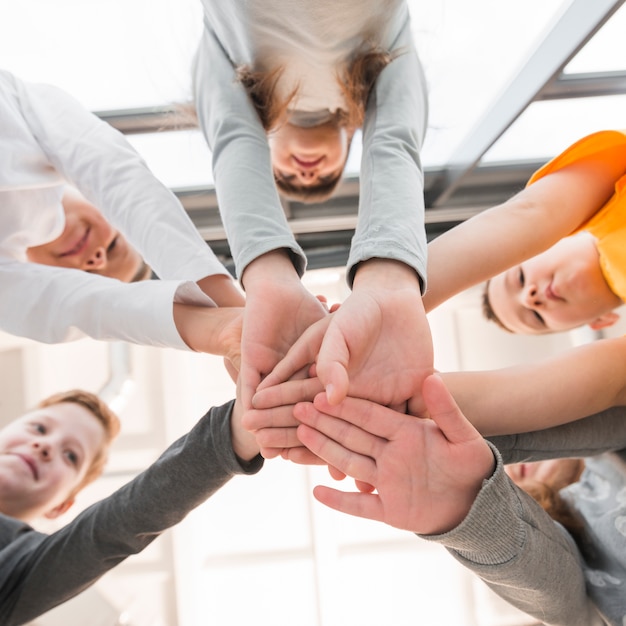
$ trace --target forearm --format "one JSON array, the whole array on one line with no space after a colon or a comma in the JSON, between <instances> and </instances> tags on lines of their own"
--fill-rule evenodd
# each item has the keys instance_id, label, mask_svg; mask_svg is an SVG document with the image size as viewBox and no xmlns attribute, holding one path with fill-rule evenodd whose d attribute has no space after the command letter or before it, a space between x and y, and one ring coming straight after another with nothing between
<instances>
[{"instance_id":1,"label":"forearm","mask_svg":"<svg viewBox=\"0 0 626 626\"><path fill-rule=\"evenodd\" d=\"M219 207L239 278L251 261L268 252L279 249L289 249L298 274L303 274L306 261L304 254L296 242L287 222L274 181L267 137L256 112L244 88L237 79L233 66L213 33L206 27L197 54L195 72L195 99L200 124L212 152L214 177Z\"/></svg>"},{"instance_id":2,"label":"forearm","mask_svg":"<svg viewBox=\"0 0 626 626\"><path fill-rule=\"evenodd\" d=\"M463 412L482 434L488 436L533 431L575 420L617 405L626 404L626 338L621 337L594 342L566 352L537 363L488 371L443 373L442 376Z\"/></svg>"},{"instance_id":3,"label":"forearm","mask_svg":"<svg viewBox=\"0 0 626 626\"><path fill-rule=\"evenodd\" d=\"M0 299L0 326L7 332L46 343L59 343L85 336L105 340L121 340L144 345L151 345L183 349L187 348L177 331L172 313L174 296L181 284L174 281L143 281L129 284L75 270L14 261L0 262L0 290L12 297Z\"/></svg>"},{"instance_id":4,"label":"forearm","mask_svg":"<svg viewBox=\"0 0 626 626\"><path fill-rule=\"evenodd\" d=\"M482 578L495 592L516 607L551 626L585 626L602 624L594 607L586 593L585 580L580 556L572 538L545 513L534 500L510 482L503 470L502 461L496 453L498 460L495 474L485 482L469 513L463 522L450 532L440 535L422 536L428 540L444 545L459 562Z\"/></svg>"},{"instance_id":5,"label":"forearm","mask_svg":"<svg viewBox=\"0 0 626 626\"><path fill-rule=\"evenodd\" d=\"M411 267L421 278L423 289L426 284L426 240L424 223L423 176L420 152L426 128L428 103L423 72L411 38L408 20L393 50L398 55L382 70L369 97L363 133L363 148L360 181L359 216L348 262L348 281L353 282L355 268L366 259L381 258L399 261Z\"/></svg>"}]
</instances>

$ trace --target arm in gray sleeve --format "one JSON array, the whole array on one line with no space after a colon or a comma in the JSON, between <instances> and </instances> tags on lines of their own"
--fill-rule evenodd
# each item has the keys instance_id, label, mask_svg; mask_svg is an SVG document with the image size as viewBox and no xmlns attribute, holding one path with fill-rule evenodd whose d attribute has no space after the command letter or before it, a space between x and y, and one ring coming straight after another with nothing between
<instances>
[{"instance_id":1,"label":"arm in gray sleeve","mask_svg":"<svg viewBox=\"0 0 626 626\"><path fill-rule=\"evenodd\" d=\"M123 233L142 255L160 278L196 280L215 274L229 274L204 241L175 195L154 176L140 156L120 133L81 106L73 97L52 85L24 83L11 76L22 115L41 149L57 170L104 214L107 220Z\"/></svg>"},{"instance_id":2,"label":"arm in gray sleeve","mask_svg":"<svg viewBox=\"0 0 626 626\"><path fill-rule=\"evenodd\" d=\"M420 62L412 40L408 17L393 49L399 54L380 74L370 95L363 132L363 148L360 178L360 194L358 222L348 262L350 284L354 277L355 267L359 262L372 258L394 259L413 267L420 277L423 292L426 286L426 262L427 254L425 226L423 174L420 152L426 129L428 103L425 80Z\"/></svg>"},{"instance_id":3,"label":"arm in gray sleeve","mask_svg":"<svg viewBox=\"0 0 626 626\"><path fill-rule=\"evenodd\" d=\"M206 21L205 28L195 60L195 98L200 124L213 155L213 171L219 207L239 277L251 261L270 251L283 248L288 250L298 273L303 274L307 259L296 242L287 222L274 181L268 142L265 131L245 89L237 79L233 65Z\"/></svg>"},{"instance_id":4,"label":"arm in gray sleeve","mask_svg":"<svg viewBox=\"0 0 626 626\"><path fill-rule=\"evenodd\" d=\"M450 532L440 535L421 536L425 539L441 544L463 565L479 576L493 590L512 605L550 626L599 626L605 623L587 594L581 556L571 536L558 524L528 495L512 483L504 471L502 460L497 450L493 448L497 463L495 472L484 484L465 520Z\"/></svg>"},{"instance_id":5,"label":"arm in gray sleeve","mask_svg":"<svg viewBox=\"0 0 626 626\"><path fill-rule=\"evenodd\" d=\"M547 459L570 457L589 457L609 451L620 450L626 448L626 407L617 406L579 420L553 427L544 430L512 435L496 436L488 438L499 450L505 463L529 462Z\"/></svg>"},{"instance_id":6,"label":"arm in gray sleeve","mask_svg":"<svg viewBox=\"0 0 626 626\"><path fill-rule=\"evenodd\" d=\"M36 532L26 525L13 520L13 525L0 515L0 536L3 540L0 575L0 622L5 626L14 626L30 620L74 596L92 584L105 573L130 555L141 551L165 530L178 523L194 508L201 504L236 474L253 474L262 468L262 460L259 456L243 466L232 451L230 428L232 402L210 410L189 433L170 446L148 469L112 495L88 508L65 527L49 536Z\"/></svg>"}]
</instances>

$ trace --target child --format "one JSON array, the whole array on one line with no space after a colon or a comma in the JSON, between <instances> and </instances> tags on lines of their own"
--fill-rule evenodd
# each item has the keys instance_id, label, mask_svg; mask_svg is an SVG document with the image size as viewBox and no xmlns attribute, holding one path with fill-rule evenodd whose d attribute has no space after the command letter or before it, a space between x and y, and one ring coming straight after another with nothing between
<instances>
[{"instance_id":1,"label":"child","mask_svg":"<svg viewBox=\"0 0 626 626\"><path fill-rule=\"evenodd\" d=\"M592 134L575 143L533 175L525 189L504 204L484 212L435 239L429 246L429 290L425 296L426 310L430 310L455 293L491 277L485 297L487 315L509 331L536 334L566 330L588 323L594 330L609 326L619 318L613 310L626 300L625 248L623 241L626 225L623 213L626 202L626 132L609 130ZM472 262L458 263L458 259L468 259Z\"/></svg>"},{"instance_id":2,"label":"child","mask_svg":"<svg viewBox=\"0 0 626 626\"><path fill-rule=\"evenodd\" d=\"M315 339L320 351L317 370L335 402L347 393L368 394L385 403L402 403L432 369L432 345L420 295L425 285L425 241L422 170L419 153L425 130L427 102L423 74L413 43L407 5L403 0L351 0L347 2L219 2L204 0L205 28L196 58L194 78L196 106L200 124L212 150L214 175L219 205L238 274L246 291L241 373L246 404L257 386L308 326L322 319ZM276 188L300 199L318 200L331 192L344 167L351 135L362 124L364 136L359 219L348 262L348 279L354 289L336 316L326 319L324 309L300 283L306 260L289 227ZM405 362L409 356L420 355L413 367ZM378 390L371 382L384 381Z\"/></svg>"},{"instance_id":3,"label":"child","mask_svg":"<svg viewBox=\"0 0 626 626\"><path fill-rule=\"evenodd\" d=\"M626 619L626 544L624 492L626 481L626 423L623 406L564 426L523 435L493 439L496 445L487 443L467 421L437 375L425 380L423 394L432 419L420 420L363 400L348 399L340 406L332 406L321 394L313 404L298 404L299 436L314 454L377 491L348 493L319 485L313 492L322 503L342 512L384 522L445 546L457 560L480 576L496 593L543 623L556 626L618 625ZM508 478L503 468L503 462L605 452L615 450L589 460L581 481L568 488L565 496L582 522L583 539L578 542Z\"/></svg>"},{"instance_id":4,"label":"child","mask_svg":"<svg viewBox=\"0 0 626 626\"><path fill-rule=\"evenodd\" d=\"M175 196L151 174L144 162L117 131L87 111L61 90L45 85L24 83L6 71L0 71L0 288L4 296L0 302L0 328L10 333L53 344L85 335L98 339L114 339L186 349L195 347L180 336L185 333L186 313L177 316L178 303L212 306L243 305L243 300L233 280L199 235ZM113 267L129 250L115 233L122 233L162 280L123 284L108 277L130 280L139 272L138 258L118 272ZM43 247L68 236L67 246L60 249ZM67 185L76 188L84 197L77 196ZM110 268L102 269L105 254ZM67 268L88 270L77 273Z\"/></svg>"},{"instance_id":5,"label":"child","mask_svg":"<svg viewBox=\"0 0 626 626\"><path fill-rule=\"evenodd\" d=\"M65 527L50 535L35 531L27 523L38 516L57 517L70 507L77 492L101 472L108 446L118 427L117 419L96 397L82 392L56 395L0 431L0 622L6 626L24 624L84 590L125 558L142 550L165 530L179 522L194 508L202 503L236 474L254 474L262 465L254 439L240 427L241 410L238 400L210 410L189 433L170 446L147 470L110 496L89 507Z\"/></svg>"}]
</instances>

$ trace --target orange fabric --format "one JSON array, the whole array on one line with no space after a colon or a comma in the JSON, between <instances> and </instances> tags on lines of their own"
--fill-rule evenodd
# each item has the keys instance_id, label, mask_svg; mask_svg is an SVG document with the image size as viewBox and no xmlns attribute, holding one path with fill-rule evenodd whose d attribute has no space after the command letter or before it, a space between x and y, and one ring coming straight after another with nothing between
<instances>
[{"instance_id":1,"label":"orange fabric","mask_svg":"<svg viewBox=\"0 0 626 626\"><path fill-rule=\"evenodd\" d=\"M614 195L592 218L574 232L587 231L596 237L602 272L612 291L626 302L626 174L616 182ZM626 151L626 131L609 130L597 132L576 142L533 174L528 183L529 185L543 177L591 155L602 158L602 152L621 145Z\"/></svg>"}]
</instances>

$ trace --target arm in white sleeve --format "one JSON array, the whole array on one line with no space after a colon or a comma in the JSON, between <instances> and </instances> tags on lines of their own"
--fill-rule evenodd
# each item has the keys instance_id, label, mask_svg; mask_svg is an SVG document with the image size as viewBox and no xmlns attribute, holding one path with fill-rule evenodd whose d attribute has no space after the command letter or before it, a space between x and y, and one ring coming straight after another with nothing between
<instances>
[{"instance_id":1,"label":"arm in white sleeve","mask_svg":"<svg viewBox=\"0 0 626 626\"><path fill-rule=\"evenodd\" d=\"M3 330L14 335L27 337L45 343L56 343L73 340L86 335L98 340L123 340L139 344L189 349L178 333L173 319L173 305L176 292L182 284L178 281L146 281L126 283L74 269L60 268L16 261L1 261L0 266L0 324ZM188 283L199 297L204 296L194 283Z\"/></svg>"},{"instance_id":2,"label":"arm in white sleeve","mask_svg":"<svg viewBox=\"0 0 626 626\"><path fill-rule=\"evenodd\" d=\"M514 606L550 626L599 626L605 624L587 593L581 556L571 536L558 524L528 495L512 483L505 473L500 455L494 450L497 462L496 471L490 479L486 480L465 520L452 531L439 535L428 535L421 538L441 544L461 563L480 577L495 592Z\"/></svg>"},{"instance_id":3,"label":"arm in white sleeve","mask_svg":"<svg viewBox=\"0 0 626 626\"><path fill-rule=\"evenodd\" d=\"M425 225L423 176L420 151L426 129L428 103L424 75L412 39L408 18L394 46L398 56L382 70L370 95L363 132L363 148L360 177L360 196L358 222L348 262L349 279L352 284L356 264L370 258L382 258L400 261L415 269L421 279L422 291L426 285L426 261L427 255Z\"/></svg>"},{"instance_id":4,"label":"arm in white sleeve","mask_svg":"<svg viewBox=\"0 0 626 626\"><path fill-rule=\"evenodd\" d=\"M30 130L44 153L58 171L104 214L107 220L123 233L142 255L160 278L198 280L209 275L228 273L200 235L175 195L156 179L140 156L120 133L88 111L69 95L52 85L28 84L12 78L23 116Z\"/></svg>"},{"instance_id":5,"label":"arm in white sleeve","mask_svg":"<svg viewBox=\"0 0 626 626\"><path fill-rule=\"evenodd\" d=\"M287 249L298 273L302 276L307 260L291 231L282 208L274 180L268 143L265 131L245 89L237 79L234 67L210 27L205 20L205 28L197 54L194 79L196 105L200 124L213 155L213 171L219 207L239 278L248 264L258 257L273 250Z\"/></svg>"}]
</instances>

